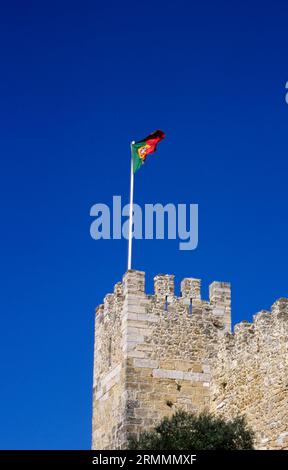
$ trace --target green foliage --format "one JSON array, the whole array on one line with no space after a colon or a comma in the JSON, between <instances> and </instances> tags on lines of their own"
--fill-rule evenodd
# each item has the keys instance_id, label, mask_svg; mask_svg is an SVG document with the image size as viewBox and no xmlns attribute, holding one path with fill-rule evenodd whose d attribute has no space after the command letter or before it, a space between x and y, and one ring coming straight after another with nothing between
<instances>
[{"instance_id":1,"label":"green foliage","mask_svg":"<svg viewBox=\"0 0 288 470\"><path fill-rule=\"evenodd\" d=\"M216 417L211 414L204 412L197 415L178 410L170 419L166 417L150 432L141 433L138 440L132 438L129 443L129 449L136 450L218 450L249 450L253 449L254 432L248 428L244 418L240 416L230 421L226 421L220 417Z\"/></svg>"}]
</instances>

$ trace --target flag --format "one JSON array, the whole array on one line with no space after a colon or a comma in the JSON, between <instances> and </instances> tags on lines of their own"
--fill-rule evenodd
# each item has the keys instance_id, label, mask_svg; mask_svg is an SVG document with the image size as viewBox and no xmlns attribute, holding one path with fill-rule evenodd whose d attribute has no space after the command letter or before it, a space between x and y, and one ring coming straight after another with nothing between
<instances>
[{"instance_id":1,"label":"flag","mask_svg":"<svg viewBox=\"0 0 288 470\"><path fill-rule=\"evenodd\" d=\"M159 142L165 138L164 132L160 130L156 130L156 131L150 134L145 138L139 141L131 143L132 152L133 166L133 172L135 173L144 163L146 159L147 155L154 153L156 151L158 142Z\"/></svg>"}]
</instances>

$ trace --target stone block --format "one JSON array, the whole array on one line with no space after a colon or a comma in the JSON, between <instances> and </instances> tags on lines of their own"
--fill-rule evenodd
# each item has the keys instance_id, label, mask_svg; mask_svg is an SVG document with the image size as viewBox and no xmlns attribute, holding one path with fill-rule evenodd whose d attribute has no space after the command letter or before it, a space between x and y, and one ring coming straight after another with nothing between
<instances>
[{"instance_id":1,"label":"stone block","mask_svg":"<svg viewBox=\"0 0 288 470\"><path fill-rule=\"evenodd\" d=\"M187 299L190 304L190 299L195 299L200 300L201 298L201 281L200 279L190 278L186 278L182 280L181 285L181 291L182 297L183 299Z\"/></svg>"},{"instance_id":2,"label":"stone block","mask_svg":"<svg viewBox=\"0 0 288 470\"><path fill-rule=\"evenodd\" d=\"M150 368L154 369L154 368L158 367L158 361L149 359L135 359L134 362L134 367L143 368Z\"/></svg>"},{"instance_id":3,"label":"stone block","mask_svg":"<svg viewBox=\"0 0 288 470\"><path fill-rule=\"evenodd\" d=\"M167 296L174 296L174 275L169 275L167 274L165 275L160 274L154 277L154 291L157 298L165 300Z\"/></svg>"}]
</instances>

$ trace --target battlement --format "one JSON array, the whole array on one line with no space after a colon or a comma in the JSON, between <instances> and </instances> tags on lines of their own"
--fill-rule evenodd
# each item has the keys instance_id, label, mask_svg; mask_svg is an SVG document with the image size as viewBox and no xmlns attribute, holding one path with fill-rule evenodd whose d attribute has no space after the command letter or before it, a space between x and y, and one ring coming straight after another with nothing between
<instances>
[{"instance_id":1,"label":"battlement","mask_svg":"<svg viewBox=\"0 0 288 470\"><path fill-rule=\"evenodd\" d=\"M260 449L288 449L288 428L287 415L288 393L287 381L288 371L288 299L282 297L273 304L270 311L263 310L254 315L251 323L243 321L235 326L234 333L227 333L220 344L217 359L214 364L211 380L211 410L230 418L240 414L244 414L255 432L256 436L256 446Z\"/></svg>"},{"instance_id":2,"label":"battlement","mask_svg":"<svg viewBox=\"0 0 288 470\"><path fill-rule=\"evenodd\" d=\"M103 304L96 309L94 376L93 448L123 448L129 435L136 434L148 428L163 416L173 413L178 407L192 411L208 407L211 369L211 363L217 352L219 343L225 332L229 332L231 327L231 304L230 283L214 282L210 285L209 300L201 300L201 280L193 278L184 278L180 284L181 296L175 296L174 275L160 274L154 277L154 292L150 294L145 293L145 272L130 270L124 274L122 281L115 285L112 293L106 295Z\"/></svg>"},{"instance_id":3,"label":"battlement","mask_svg":"<svg viewBox=\"0 0 288 470\"><path fill-rule=\"evenodd\" d=\"M102 305L98 306L95 313L101 322L105 315L115 315L115 308L121 306L124 300L131 299L136 296L144 306L144 301L148 302L153 303L162 304L163 309L158 311L158 314L168 311L172 313L180 310L193 315L194 307L198 307L194 312L199 314L200 311L206 314L210 313L210 318L214 317L220 322L222 321L226 331L231 331L231 290L230 283L214 281L209 288L209 300L201 300L201 280L194 278L184 278L180 283L181 294L178 298L175 294L174 275L166 274L159 274L154 277L154 290L153 294L145 294L145 273L141 271L131 270L126 272L123 277L122 282L118 282L114 287L114 293L107 294ZM138 303L137 305L137 311L139 314ZM205 308L199 310L201 306Z\"/></svg>"},{"instance_id":4,"label":"battlement","mask_svg":"<svg viewBox=\"0 0 288 470\"><path fill-rule=\"evenodd\" d=\"M274 333L277 337L283 329L288 328L288 298L280 298L271 306L271 310L261 310L253 316L253 322L243 321L235 325L233 333L229 333L224 339L223 344L231 352L233 348L237 349L239 343L243 344L246 343L248 348L249 349L256 336L258 341L271 339L271 338Z\"/></svg>"},{"instance_id":5,"label":"battlement","mask_svg":"<svg viewBox=\"0 0 288 470\"><path fill-rule=\"evenodd\" d=\"M175 295L174 274L159 274L154 277L154 291L148 295L145 288L145 272L130 270L124 274L121 282L116 283L112 292L106 295L103 302L96 310L93 397L93 449L111 449L126 448L128 437L153 427L162 417L170 415L180 408L189 411L208 410L229 418L244 413L256 434L256 444L258 448L288 448L287 404L288 400L288 299L282 297L273 304L270 311L263 310L254 315L252 322L242 321L231 331L231 288L229 283L214 281L209 287L209 299L201 299L201 280L192 277L183 279L180 284L180 296Z\"/></svg>"}]
</instances>

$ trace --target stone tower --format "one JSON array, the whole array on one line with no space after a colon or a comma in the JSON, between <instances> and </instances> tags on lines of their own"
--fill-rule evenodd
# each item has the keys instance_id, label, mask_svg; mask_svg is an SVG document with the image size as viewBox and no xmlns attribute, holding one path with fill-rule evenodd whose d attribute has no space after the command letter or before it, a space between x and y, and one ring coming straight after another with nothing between
<instances>
[{"instance_id":1,"label":"stone tower","mask_svg":"<svg viewBox=\"0 0 288 470\"><path fill-rule=\"evenodd\" d=\"M145 294L145 272L130 270L123 276L123 281L115 285L113 294L106 295L103 305L99 306L96 312L93 399L93 430L92 449L120 449L126 447L128 437L150 428L163 417L172 414L180 408L190 411L198 411L210 407L211 368L225 333L229 333L231 328L230 289L229 283L213 282L209 290L209 301L201 300L200 279L186 278L181 283L181 297L174 296L174 275L159 275L154 278L154 295Z\"/></svg>"},{"instance_id":2,"label":"stone tower","mask_svg":"<svg viewBox=\"0 0 288 470\"><path fill-rule=\"evenodd\" d=\"M170 415L180 408L190 411L199 411L205 409L229 419L241 414L246 416L247 421L255 433L255 448L260 449L288 449L288 298L281 298L272 305L271 311L261 311L254 316L252 323L244 321L238 324L231 334L230 287L229 283L213 282L209 287L209 301L201 300L200 279L188 278L181 281L181 297L174 296L174 275L159 275L154 278L154 295L145 294L145 273L131 270L125 274L122 281L115 285L113 294L106 295L103 305L98 306L96 315L93 402L93 449L126 449L128 438L152 427L164 416Z\"/></svg>"}]
</instances>

